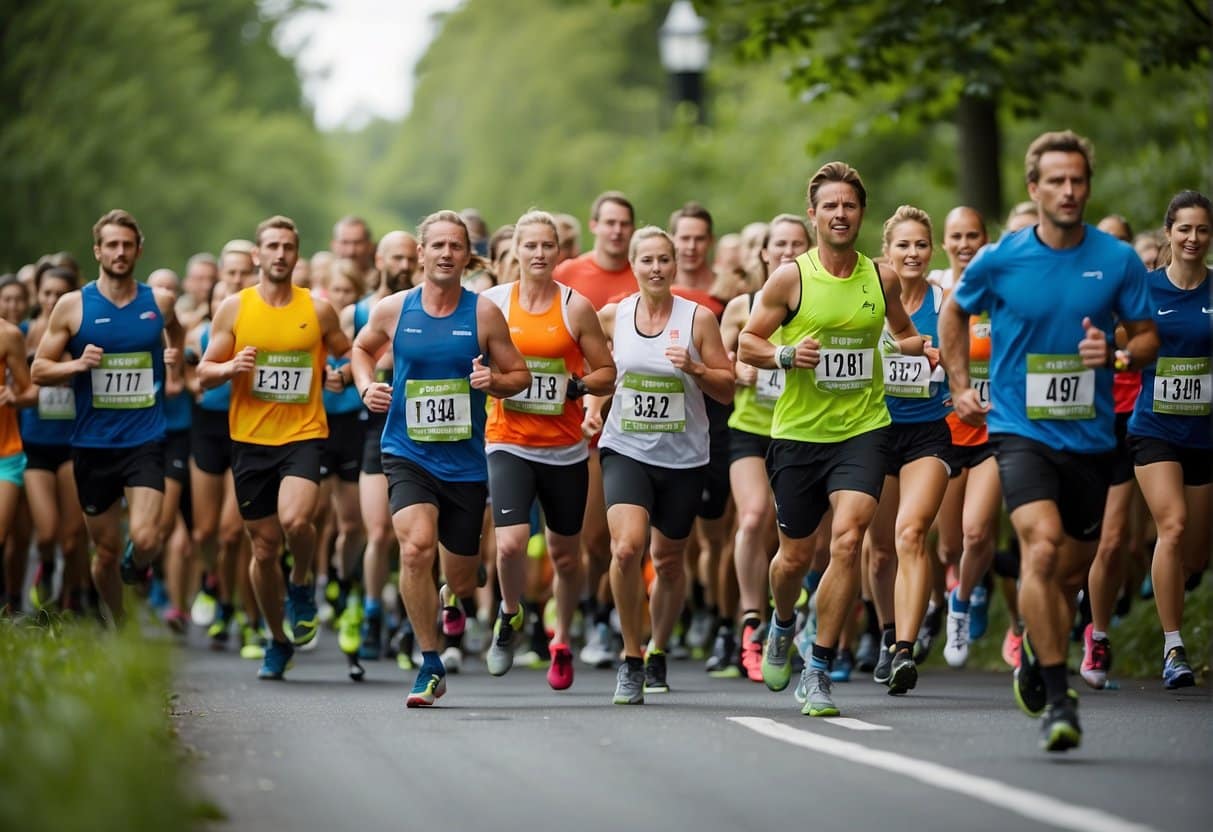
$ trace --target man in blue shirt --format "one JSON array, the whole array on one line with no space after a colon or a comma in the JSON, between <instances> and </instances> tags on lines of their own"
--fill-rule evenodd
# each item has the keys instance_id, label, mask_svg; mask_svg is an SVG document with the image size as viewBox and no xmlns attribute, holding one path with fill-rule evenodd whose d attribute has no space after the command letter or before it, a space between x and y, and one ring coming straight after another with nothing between
<instances>
[{"instance_id":1,"label":"man in blue shirt","mask_svg":"<svg viewBox=\"0 0 1213 832\"><path fill-rule=\"evenodd\" d=\"M1076 694L1068 688L1065 660L1074 602L1096 551L1115 449L1111 369L1138 368L1152 361L1159 345L1149 306L1144 267L1131 247L1081 221L1090 192L1093 153L1089 141L1069 131L1045 133L1031 144L1025 159L1028 194L1039 210L1039 222L984 249L971 263L940 316L941 353L958 417L971 424L987 423L998 459L1005 500L1022 549L1020 607L1027 631L1013 689L1019 706L1032 716L1044 713L1042 748L1057 752L1080 745ZM992 336L991 403L983 406L968 377L968 319L988 311ZM1113 351L1108 339L1119 322L1130 336L1125 350Z\"/></svg>"}]
</instances>

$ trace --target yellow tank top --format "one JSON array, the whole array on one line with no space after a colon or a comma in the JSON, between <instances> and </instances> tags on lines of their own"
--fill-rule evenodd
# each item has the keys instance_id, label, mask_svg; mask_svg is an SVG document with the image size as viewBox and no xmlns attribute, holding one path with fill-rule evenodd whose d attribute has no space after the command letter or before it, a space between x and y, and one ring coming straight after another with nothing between
<instances>
[{"instance_id":1,"label":"yellow tank top","mask_svg":"<svg viewBox=\"0 0 1213 832\"><path fill-rule=\"evenodd\" d=\"M234 328L234 354L249 345L257 349L256 365L253 371L233 379L229 417L231 437L234 441L270 446L327 437L328 429L322 395L326 351L312 298L306 289L294 286L291 302L285 307L270 306L261 297L255 285L240 292L240 303Z\"/></svg>"}]
</instances>

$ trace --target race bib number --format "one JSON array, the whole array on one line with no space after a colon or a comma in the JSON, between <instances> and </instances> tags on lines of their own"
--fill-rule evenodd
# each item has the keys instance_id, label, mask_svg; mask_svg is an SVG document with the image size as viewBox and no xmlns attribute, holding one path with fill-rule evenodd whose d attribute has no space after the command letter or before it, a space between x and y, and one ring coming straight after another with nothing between
<instances>
[{"instance_id":1,"label":"race bib number","mask_svg":"<svg viewBox=\"0 0 1213 832\"><path fill-rule=\"evenodd\" d=\"M563 413L570 376L567 371L563 358L546 358L524 357L532 376L531 385L526 389L504 400L503 405L509 410L538 415L558 416Z\"/></svg>"},{"instance_id":2,"label":"race bib number","mask_svg":"<svg viewBox=\"0 0 1213 832\"><path fill-rule=\"evenodd\" d=\"M1213 380L1209 357L1183 358L1161 357L1157 359L1154 384L1153 413L1179 415L1210 416L1213 401Z\"/></svg>"},{"instance_id":3,"label":"race bib number","mask_svg":"<svg viewBox=\"0 0 1213 832\"><path fill-rule=\"evenodd\" d=\"M407 435L415 442L437 442L465 440L472 438L472 428L470 402L470 384L467 378L442 380L408 380L405 385L406 399L405 406Z\"/></svg>"},{"instance_id":4,"label":"race bib number","mask_svg":"<svg viewBox=\"0 0 1213 832\"><path fill-rule=\"evenodd\" d=\"M42 420L74 420L76 416L74 390L70 387L45 387L39 387L38 404L38 417Z\"/></svg>"},{"instance_id":5,"label":"race bib number","mask_svg":"<svg viewBox=\"0 0 1213 832\"><path fill-rule=\"evenodd\" d=\"M981 404L988 407L990 400L989 361L972 361L970 367L970 387L977 391Z\"/></svg>"},{"instance_id":6,"label":"race bib number","mask_svg":"<svg viewBox=\"0 0 1213 832\"><path fill-rule=\"evenodd\" d=\"M648 433L653 432L683 432L685 428L685 408L684 387L682 381L676 377L647 375L629 372L624 375L620 390L621 404L621 429L626 432Z\"/></svg>"},{"instance_id":7,"label":"race bib number","mask_svg":"<svg viewBox=\"0 0 1213 832\"><path fill-rule=\"evenodd\" d=\"M869 338L848 334L826 333L821 336L820 362L815 370L816 385L819 390L834 392L846 392L866 389L872 386L875 351Z\"/></svg>"},{"instance_id":8,"label":"race bib number","mask_svg":"<svg viewBox=\"0 0 1213 832\"><path fill-rule=\"evenodd\" d=\"M100 365L91 370L92 392L92 408L97 409L141 409L151 407L156 403L151 352L124 353L103 354Z\"/></svg>"},{"instance_id":9,"label":"race bib number","mask_svg":"<svg viewBox=\"0 0 1213 832\"><path fill-rule=\"evenodd\" d=\"M768 407L773 407L784 391L786 384L786 371L781 368L775 369L759 369L755 386L756 399L761 404Z\"/></svg>"},{"instance_id":10,"label":"race bib number","mask_svg":"<svg viewBox=\"0 0 1213 832\"><path fill-rule=\"evenodd\" d=\"M928 360L922 356L909 356L896 354L883 357L886 394L896 397L921 399L929 398L932 372Z\"/></svg>"},{"instance_id":11,"label":"race bib number","mask_svg":"<svg viewBox=\"0 0 1213 832\"><path fill-rule=\"evenodd\" d=\"M1085 367L1078 355L1038 355L1028 354L1027 359L1026 390L1026 406L1028 419L1075 420L1095 418L1094 396L1095 390L1095 373L1093 369Z\"/></svg>"},{"instance_id":12,"label":"race bib number","mask_svg":"<svg viewBox=\"0 0 1213 832\"><path fill-rule=\"evenodd\" d=\"M269 402L293 404L304 404L309 401L313 376L312 353L305 351L286 351L282 352L257 352L252 381L252 394L255 398Z\"/></svg>"}]
</instances>

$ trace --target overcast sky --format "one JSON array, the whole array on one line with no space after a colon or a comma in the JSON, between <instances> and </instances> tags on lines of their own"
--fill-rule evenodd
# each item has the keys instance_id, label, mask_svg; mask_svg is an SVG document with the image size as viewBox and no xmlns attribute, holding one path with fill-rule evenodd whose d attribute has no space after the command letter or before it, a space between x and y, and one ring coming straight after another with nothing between
<instances>
[{"instance_id":1,"label":"overcast sky","mask_svg":"<svg viewBox=\"0 0 1213 832\"><path fill-rule=\"evenodd\" d=\"M297 53L305 91L314 106L317 125L323 129L364 124L371 117L401 118L411 106L413 69L435 33L429 19L434 13L453 9L461 0L328 0L327 10L297 15L282 31L282 47L288 54Z\"/></svg>"}]
</instances>

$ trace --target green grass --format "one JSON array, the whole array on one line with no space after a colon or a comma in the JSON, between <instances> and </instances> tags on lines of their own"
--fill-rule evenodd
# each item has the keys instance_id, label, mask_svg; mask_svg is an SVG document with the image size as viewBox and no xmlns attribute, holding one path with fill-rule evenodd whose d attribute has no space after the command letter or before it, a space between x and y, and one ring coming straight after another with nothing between
<instances>
[{"instance_id":1,"label":"green grass","mask_svg":"<svg viewBox=\"0 0 1213 832\"><path fill-rule=\"evenodd\" d=\"M1112 679L1161 679L1162 649L1162 636L1154 601L1135 598L1128 615L1123 619L1114 621L1109 634L1113 651ZM1207 575L1201 586L1186 595L1183 633L1187 653L1200 685L1209 682L1211 650L1213 638L1213 580ZM996 589L993 594L988 632L985 637L972 644L967 666L980 669L1005 671L1009 669L1001 657L1001 645L1008 621L1008 613L1000 591ZM928 662L929 666L947 667L942 656L943 637L942 632ZM1069 665L1077 671L1082 659L1082 644L1071 644Z\"/></svg>"},{"instance_id":2,"label":"green grass","mask_svg":"<svg viewBox=\"0 0 1213 832\"><path fill-rule=\"evenodd\" d=\"M94 626L54 623L50 627L0 621L0 829L43 830L122 830L129 832L172 830L183 832L193 827L194 812L187 796L182 762L171 727L168 706L172 659L167 646L142 639L133 626L121 634L101 632Z\"/></svg>"}]
</instances>

